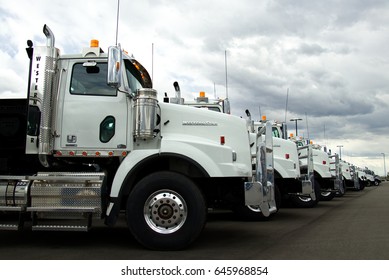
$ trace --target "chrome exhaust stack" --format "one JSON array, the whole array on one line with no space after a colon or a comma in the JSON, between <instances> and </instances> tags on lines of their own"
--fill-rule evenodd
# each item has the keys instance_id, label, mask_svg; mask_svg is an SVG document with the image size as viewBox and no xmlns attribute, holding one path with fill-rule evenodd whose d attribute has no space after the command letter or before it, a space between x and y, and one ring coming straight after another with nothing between
<instances>
[{"instance_id":1,"label":"chrome exhaust stack","mask_svg":"<svg viewBox=\"0 0 389 280\"><path fill-rule=\"evenodd\" d=\"M52 120L51 116L53 95L56 91L56 87L54 84L54 80L56 68L56 62L59 55L59 50L55 48L55 38L53 33L47 25L44 25L43 32L47 39L47 45L33 48L30 89L29 103L30 107L29 111L31 112L40 113L40 120L39 131L29 131L27 136L26 153L29 154L38 154L41 164L47 168L49 165L46 156L52 153L52 131L51 133ZM38 141L39 145L36 144Z\"/></svg>"},{"instance_id":2,"label":"chrome exhaust stack","mask_svg":"<svg viewBox=\"0 0 389 280\"><path fill-rule=\"evenodd\" d=\"M52 150L51 125L52 98L54 90L54 78L56 65L56 61L60 51L54 48L55 38L53 33L47 25L44 25L43 32L47 39L47 45L46 62L44 74L44 84L43 97L41 111L41 122L39 140L39 160L43 166L48 167L49 165L46 155L51 154Z\"/></svg>"},{"instance_id":3,"label":"chrome exhaust stack","mask_svg":"<svg viewBox=\"0 0 389 280\"><path fill-rule=\"evenodd\" d=\"M49 47L54 48L55 44L55 37L53 33L49 27L45 24L43 28L43 32L45 35L47 39L47 47Z\"/></svg>"},{"instance_id":4,"label":"chrome exhaust stack","mask_svg":"<svg viewBox=\"0 0 389 280\"><path fill-rule=\"evenodd\" d=\"M180 86L179 85L177 81L176 80L173 84L175 91L175 96L174 98L170 98L170 103L183 105L184 104L184 100L181 96Z\"/></svg>"}]
</instances>

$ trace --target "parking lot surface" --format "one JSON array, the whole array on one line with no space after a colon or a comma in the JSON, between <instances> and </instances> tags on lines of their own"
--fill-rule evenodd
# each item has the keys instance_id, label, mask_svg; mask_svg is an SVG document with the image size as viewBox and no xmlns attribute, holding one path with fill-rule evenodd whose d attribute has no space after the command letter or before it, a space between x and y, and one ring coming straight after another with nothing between
<instances>
[{"instance_id":1,"label":"parking lot surface","mask_svg":"<svg viewBox=\"0 0 389 280\"><path fill-rule=\"evenodd\" d=\"M231 212L210 212L207 224L199 239L184 251L150 251L140 246L130 234L123 219L117 227L111 228L98 224L88 233L70 232L34 232L27 230L20 232L0 232L0 258L4 260L24 260L28 259L45 260L159 260L201 260L205 259L246 260L300 260L304 259L315 260L389 260L389 182L383 182L379 187L367 187L361 192L349 191L342 197L338 197L328 202L320 202L314 209L282 208L270 221L254 222L245 222L237 220Z\"/></svg>"}]
</instances>

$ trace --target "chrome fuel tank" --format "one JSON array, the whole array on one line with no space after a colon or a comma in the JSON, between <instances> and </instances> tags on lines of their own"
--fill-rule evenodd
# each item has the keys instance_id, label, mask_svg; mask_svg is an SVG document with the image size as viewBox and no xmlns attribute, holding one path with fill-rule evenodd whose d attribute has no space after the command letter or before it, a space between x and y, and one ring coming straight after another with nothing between
<instances>
[{"instance_id":1,"label":"chrome fuel tank","mask_svg":"<svg viewBox=\"0 0 389 280\"><path fill-rule=\"evenodd\" d=\"M31 182L30 180L0 180L0 206L27 206L28 200L28 193Z\"/></svg>"}]
</instances>

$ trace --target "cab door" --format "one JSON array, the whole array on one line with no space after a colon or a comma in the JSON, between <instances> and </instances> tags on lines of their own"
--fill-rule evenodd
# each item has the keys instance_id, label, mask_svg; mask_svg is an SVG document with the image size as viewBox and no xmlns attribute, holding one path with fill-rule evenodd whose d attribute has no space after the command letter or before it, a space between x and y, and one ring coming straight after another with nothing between
<instances>
[{"instance_id":1,"label":"cab door","mask_svg":"<svg viewBox=\"0 0 389 280\"><path fill-rule=\"evenodd\" d=\"M107 76L107 63L100 61L75 61L69 63L67 76L63 96L61 125L60 142L61 149L84 150L126 150L127 146L128 108L128 100L126 95L108 86L106 82Z\"/></svg>"}]
</instances>

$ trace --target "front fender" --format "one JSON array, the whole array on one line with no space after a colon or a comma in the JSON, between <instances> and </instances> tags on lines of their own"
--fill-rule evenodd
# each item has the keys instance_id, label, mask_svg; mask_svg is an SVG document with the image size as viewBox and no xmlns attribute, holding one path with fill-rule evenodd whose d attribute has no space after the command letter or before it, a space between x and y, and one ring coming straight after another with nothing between
<instances>
[{"instance_id":1,"label":"front fender","mask_svg":"<svg viewBox=\"0 0 389 280\"><path fill-rule=\"evenodd\" d=\"M159 150L157 149L147 149L143 150L135 150L130 152L124 159L121 163L115 175L112 185L110 195L112 197L118 197L123 183L124 182L126 177L130 170L131 170L140 162L144 159L153 155L158 154L159 154Z\"/></svg>"},{"instance_id":2,"label":"front fender","mask_svg":"<svg viewBox=\"0 0 389 280\"><path fill-rule=\"evenodd\" d=\"M279 174L281 177L286 179L287 178L298 179L300 175L300 170L297 170L297 164L293 162L276 157L274 159L274 165L275 169Z\"/></svg>"},{"instance_id":3,"label":"front fender","mask_svg":"<svg viewBox=\"0 0 389 280\"><path fill-rule=\"evenodd\" d=\"M129 171L133 169L136 165L144 159L159 153L159 149L147 149L143 150L135 150L131 152L124 158L116 172L112 184L110 194L110 201L107 207L106 211L106 215L105 224L112 226L116 223L117 217L120 210L120 191L127 176Z\"/></svg>"},{"instance_id":4,"label":"front fender","mask_svg":"<svg viewBox=\"0 0 389 280\"><path fill-rule=\"evenodd\" d=\"M314 169L315 173L317 173L321 178L326 179L331 179L332 177L330 170L325 166L323 166L319 164L314 164Z\"/></svg>"},{"instance_id":5,"label":"front fender","mask_svg":"<svg viewBox=\"0 0 389 280\"><path fill-rule=\"evenodd\" d=\"M248 156L236 154L230 146L218 144L214 142L201 141L194 138L187 138L185 142L181 140L183 138L168 138L166 137L162 143L161 148L161 153L168 153L181 154L191 159L196 162L207 172L210 177L251 177L252 168L249 153ZM241 159L239 161L239 156L244 157L245 160Z\"/></svg>"}]
</instances>

